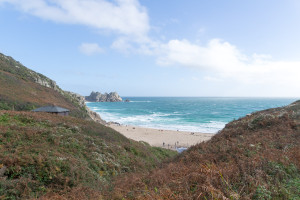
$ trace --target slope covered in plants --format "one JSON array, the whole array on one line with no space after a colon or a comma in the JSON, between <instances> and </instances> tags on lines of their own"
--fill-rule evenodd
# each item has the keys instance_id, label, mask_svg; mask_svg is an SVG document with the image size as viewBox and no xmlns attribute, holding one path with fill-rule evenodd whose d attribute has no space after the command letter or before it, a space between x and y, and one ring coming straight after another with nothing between
<instances>
[{"instance_id":1,"label":"slope covered in plants","mask_svg":"<svg viewBox=\"0 0 300 200\"><path fill-rule=\"evenodd\" d=\"M59 88L54 81L43 75L39 73L33 71L29 69L24 66L19 62L8 56L6 56L0 53L0 110L17 110L22 111L27 110L31 110L37 107L54 104L58 106L65 107L71 111L71 115L81 118L89 118L88 112L86 107L83 101L77 96L69 92L66 92Z\"/></svg>"},{"instance_id":2,"label":"slope covered in plants","mask_svg":"<svg viewBox=\"0 0 300 200\"><path fill-rule=\"evenodd\" d=\"M227 124L225 128L217 134L209 141L194 146L171 162L156 170L146 173L136 173L122 178L115 181L115 187L111 195L116 199L219 199L259 199L263 200L272 199L288 199L293 200L300 199L300 100L288 106L257 112L240 119Z\"/></svg>"},{"instance_id":3,"label":"slope covered in plants","mask_svg":"<svg viewBox=\"0 0 300 200\"><path fill-rule=\"evenodd\" d=\"M136 142L126 138L112 129L97 123L72 117L65 117L42 113L21 112L13 111L0 111L0 199L23 199L44 197L48 199L63 198L83 199L94 198L101 198L100 194L105 186L109 187L112 178L128 172L136 172L144 170L148 170L158 164L164 159L173 156L176 152L151 147L144 143Z\"/></svg>"}]
</instances>

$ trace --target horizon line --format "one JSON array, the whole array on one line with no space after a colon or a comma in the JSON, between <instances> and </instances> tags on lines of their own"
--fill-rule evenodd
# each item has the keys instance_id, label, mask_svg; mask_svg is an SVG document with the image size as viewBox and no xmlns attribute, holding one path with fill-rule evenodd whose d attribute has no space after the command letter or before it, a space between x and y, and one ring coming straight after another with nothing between
<instances>
[{"instance_id":1,"label":"horizon line","mask_svg":"<svg viewBox=\"0 0 300 200\"><path fill-rule=\"evenodd\" d=\"M296 97L297 96L291 97L269 96L270 97L266 96L133 96L119 95L122 97L152 97L169 98L183 98L181 97L186 98L288 98L292 99L292 98L294 99L299 98L300 100L300 96Z\"/></svg>"}]
</instances>

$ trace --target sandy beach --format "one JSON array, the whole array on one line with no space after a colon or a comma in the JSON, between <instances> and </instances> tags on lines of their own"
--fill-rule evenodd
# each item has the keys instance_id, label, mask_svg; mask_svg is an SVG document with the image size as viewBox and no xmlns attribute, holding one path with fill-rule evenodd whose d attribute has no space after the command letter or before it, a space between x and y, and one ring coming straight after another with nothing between
<instances>
[{"instance_id":1,"label":"sandy beach","mask_svg":"<svg viewBox=\"0 0 300 200\"><path fill-rule=\"evenodd\" d=\"M176 147L189 147L203 141L209 140L214 134L210 133L189 132L181 131L166 130L147 128L135 126L131 126L114 124L110 124L109 126L122 134L127 137L136 141L144 141L148 143L152 146L161 147L175 150Z\"/></svg>"}]
</instances>

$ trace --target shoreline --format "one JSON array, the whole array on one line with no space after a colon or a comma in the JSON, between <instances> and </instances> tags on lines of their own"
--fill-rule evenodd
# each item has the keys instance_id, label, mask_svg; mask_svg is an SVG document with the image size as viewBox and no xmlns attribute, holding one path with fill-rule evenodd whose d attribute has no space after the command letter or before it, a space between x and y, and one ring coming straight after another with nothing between
<instances>
[{"instance_id":1,"label":"shoreline","mask_svg":"<svg viewBox=\"0 0 300 200\"><path fill-rule=\"evenodd\" d=\"M198 143L209 140L213 136L216 134L212 133L205 133L195 132L181 131L167 130L151 128L146 128L137 126L127 125L123 125L115 123L108 123L107 126L117 131L126 137L136 141L142 141L146 142L151 146L164 148L174 150L181 147L188 148Z\"/></svg>"}]
</instances>

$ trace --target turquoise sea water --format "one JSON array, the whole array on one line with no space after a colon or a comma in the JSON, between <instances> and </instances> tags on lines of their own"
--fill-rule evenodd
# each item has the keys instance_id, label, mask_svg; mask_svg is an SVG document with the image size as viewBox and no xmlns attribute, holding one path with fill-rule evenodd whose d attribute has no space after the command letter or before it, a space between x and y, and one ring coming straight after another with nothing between
<instances>
[{"instance_id":1,"label":"turquoise sea water","mask_svg":"<svg viewBox=\"0 0 300 200\"><path fill-rule=\"evenodd\" d=\"M284 98L234 98L200 97L121 97L124 99L129 99L131 102L96 102L98 103L87 102L87 106L94 111L97 111L104 120L117 122L126 125L133 125L151 128L187 131L191 131L209 133L215 133L223 128L225 124L235 119L237 119L255 111L287 105L298 99Z\"/></svg>"}]
</instances>

